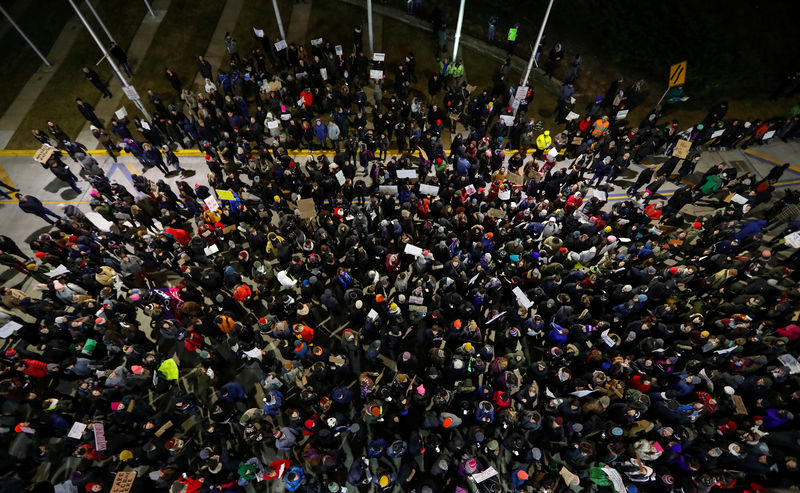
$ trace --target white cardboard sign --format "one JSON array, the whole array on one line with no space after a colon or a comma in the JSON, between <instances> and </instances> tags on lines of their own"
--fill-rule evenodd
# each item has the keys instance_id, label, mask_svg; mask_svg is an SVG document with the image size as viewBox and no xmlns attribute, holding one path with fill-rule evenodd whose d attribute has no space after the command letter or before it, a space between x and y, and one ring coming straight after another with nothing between
<instances>
[{"instance_id":1,"label":"white cardboard sign","mask_svg":"<svg viewBox=\"0 0 800 493\"><path fill-rule=\"evenodd\" d=\"M81 439L83 433L87 427L87 424L75 421L73 424L67 436L74 439Z\"/></svg>"},{"instance_id":2,"label":"white cardboard sign","mask_svg":"<svg viewBox=\"0 0 800 493\"><path fill-rule=\"evenodd\" d=\"M216 199L213 195L211 195L205 199L204 198L204 202L210 211L215 211L219 209L219 204Z\"/></svg>"},{"instance_id":3,"label":"white cardboard sign","mask_svg":"<svg viewBox=\"0 0 800 493\"><path fill-rule=\"evenodd\" d=\"M397 172L397 176L398 178L409 179L414 179L418 178L417 171L413 169L410 170L406 169L398 169Z\"/></svg>"},{"instance_id":4,"label":"white cardboard sign","mask_svg":"<svg viewBox=\"0 0 800 493\"><path fill-rule=\"evenodd\" d=\"M410 244L406 244L405 246L404 253L412 255L418 257L423 255L423 249L419 247Z\"/></svg>"},{"instance_id":5,"label":"white cardboard sign","mask_svg":"<svg viewBox=\"0 0 800 493\"><path fill-rule=\"evenodd\" d=\"M427 195L438 196L439 188L438 186L434 186L425 184L421 184L419 188L420 193L423 194Z\"/></svg>"}]
</instances>

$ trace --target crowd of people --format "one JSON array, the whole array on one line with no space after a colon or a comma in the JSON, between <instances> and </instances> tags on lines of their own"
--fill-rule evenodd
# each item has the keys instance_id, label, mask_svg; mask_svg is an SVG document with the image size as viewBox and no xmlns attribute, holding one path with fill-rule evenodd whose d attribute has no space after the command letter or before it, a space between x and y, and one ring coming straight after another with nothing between
<instances>
[{"instance_id":1,"label":"crowd of people","mask_svg":"<svg viewBox=\"0 0 800 493\"><path fill-rule=\"evenodd\" d=\"M78 103L103 147L115 159L120 148L167 175L182 171L174 149L196 147L205 153L209 187L180 178L175 186L137 174L133 189L109 180L95 159L53 124L36 138L59 147L79 164L91 185L91 208L103 221L73 205L52 212L32 195L20 195L20 208L54 225L23 249L3 236L1 262L33 279L24 290L2 287L3 319L18 324L0 361L2 397L2 491L109 492L119 471L137 471L130 491L211 492L276 491L567 491L708 491L798 487L800 382L797 250L784 237L799 230L800 192L774 190L788 164L760 179L723 164L696 171L704 148L755 145L768 138L795 139L798 119L725 120L726 104L715 106L704 120L683 131L656 108L637 126L615 117L625 104L621 79L575 118L571 89L581 79L577 69L560 94L557 113L569 122L565 131L552 134L525 114L534 92L529 89L516 114L508 105L508 62L492 88L471 93L446 58L428 81L429 95L408 91L416 76L411 52L394 67L393 91L368 75L386 65L366 59L357 30L351 57L344 57L332 42L276 50L271 41L241 57L234 38L226 36L231 68L215 75L201 56L198 68L205 79L204 93L195 94L173 74L175 94L165 98L149 91L154 120L112 118L106 128L83 100ZM658 168L634 165L660 152L671 156L682 140L691 143L685 157L671 157ZM657 192L676 170L680 188L668 199ZM608 201L609 185L630 185L625 200ZM333 149L335 155L297 158L296 149ZM50 482L32 480L43 463L51 464ZM716 210L704 215L685 209L697 201ZM45 167L70 169L58 151Z\"/></svg>"}]
</instances>

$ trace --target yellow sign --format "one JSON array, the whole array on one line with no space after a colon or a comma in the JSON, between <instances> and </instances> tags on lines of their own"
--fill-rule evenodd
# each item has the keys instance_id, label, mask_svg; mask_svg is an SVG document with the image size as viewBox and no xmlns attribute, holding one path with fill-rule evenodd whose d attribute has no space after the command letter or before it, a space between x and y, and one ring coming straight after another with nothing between
<instances>
[{"instance_id":1,"label":"yellow sign","mask_svg":"<svg viewBox=\"0 0 800 493\"><path fill-rule=\"evenodd\" d=\"M687 63L688 62L684 61L677 64L672 65L669 72L669 76L668 87L672 88L676 86L683 85L685 82Z\"/></svg>"},{"instance_id":2,"label":"yellow sign","mask_svg":"<svg viewBox=\"0 0 800 493\"><path fill-rule=\"evenodd\" d=\"M235 198L231 190L217 190L217 195L218 195L220 199L233 201Z\"/></svg>"}]
</instances>

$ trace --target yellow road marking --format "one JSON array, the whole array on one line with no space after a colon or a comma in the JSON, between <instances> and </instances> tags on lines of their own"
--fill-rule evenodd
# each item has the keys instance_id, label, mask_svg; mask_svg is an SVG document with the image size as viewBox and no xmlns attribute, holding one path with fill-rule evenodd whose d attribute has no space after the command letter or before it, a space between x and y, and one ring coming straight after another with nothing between
<instances>
[{"instance_id":1,"label":"yellow road marking","mask_svg":"<svg viewBox=\"0 0 800 493\"><path fill-rule=\"evenodd\" d=\"M59 204L88 204L91 202L87 201L42 201L42 204L48 204L52 205ZM0 201L0 204L15 204L18 202L16 201Z\"/></svg>"},{"instance_id":2,"label":"yellow road marking","mask_svg":"<svg viewBox=\"0 0 800 493\"><path fill-rule=\"evenodd\" d=\"M137 175L141 174L140 173L133 163L126 163L125 166L131 174Z\"/></svg>"},{"instance_id":3,"label":"yellow road marking","mask_svg":"<svg viewBox=\"0 0 800 493\"><path fill-rule=\"evenodd\" d=\"M744 151L745 154L749 154L753 156L772 163L778 165L783 165L786 161L781 161L771 157L756 152L749 149ZM789 168L795 171L800 172L800 167L795 166L790 164Z\"/></svg>"},{"instance_id":4,"label":"yellow road marking","mask_svg":"<svg viewBox=\"0 0 800 493\"><path fill-rule=\"evenodd\" d=\"M13 188L19 188L12 182L1 163L0 166L0 180L7 184ZM7 202L10 203L17 203L18 201L14 195L10 194L14 193L9 190L4 190L12 197L12 201Z\"/></svg>"}]
</instances>

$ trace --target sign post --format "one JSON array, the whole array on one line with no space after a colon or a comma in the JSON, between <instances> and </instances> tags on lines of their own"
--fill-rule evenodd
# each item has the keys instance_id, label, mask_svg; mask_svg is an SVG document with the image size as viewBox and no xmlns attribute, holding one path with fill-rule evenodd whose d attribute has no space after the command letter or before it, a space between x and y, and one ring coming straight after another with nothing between
<instances>
[{"instance_id":1,"label":"sign post","mask_svg":"<svg viewBox=\"0 0 800 493\"><path fill-rule=\"evenodd\" d=\"M687 61L685 61L675 64L670 67L668 78L668 87L657 103L656 108L660 107L661 103L671 88L685 84L686 71L687 69Z\"/></svg>"}]
</instances>

